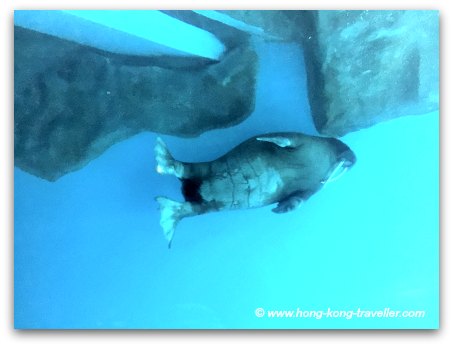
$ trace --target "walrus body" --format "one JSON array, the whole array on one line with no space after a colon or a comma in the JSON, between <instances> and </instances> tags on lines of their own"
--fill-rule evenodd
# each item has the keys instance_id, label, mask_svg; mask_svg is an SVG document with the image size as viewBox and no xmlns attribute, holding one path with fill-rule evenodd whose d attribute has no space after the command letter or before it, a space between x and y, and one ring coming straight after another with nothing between
<instances>
[{"instance_id":1,"label":"walrus body","mask_svg":"<svg viewBox=\"0 0 453 347\"><path fill-rule=\"evenodd\" d=\"M173 159L162 140L158 139L156 149L157 171L162 174L173 174L181 180L185 202L181 203L162 197L156 198L161 208L161 224L170 247L176 225L181 218L217 211L260 207L277 203L277 207L272 210L277 213L283 213L295 209L334 177L344 172L354 164L356 159L354 153L342 142L336 139L310 136L298 133L274 133L254 137L242 143L223 156L213 161L197 163L183 163Z\"/></svg>"}]
</instances>

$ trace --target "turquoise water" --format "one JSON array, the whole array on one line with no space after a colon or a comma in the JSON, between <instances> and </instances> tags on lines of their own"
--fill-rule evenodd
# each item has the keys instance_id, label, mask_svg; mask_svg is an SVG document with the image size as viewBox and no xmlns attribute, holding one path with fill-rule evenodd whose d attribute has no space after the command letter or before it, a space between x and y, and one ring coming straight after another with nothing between
<instances>
[{"instance_id":1,"label":"turquoise water","mask_svg":"<svg viewBox=\"0 0 453 347\"><path fill-rule=\"evenodd\" d=\"M439 116L438 112L419 116L404 117L347 135L342 140L356 153L357 162L351 171L316 194L295 212L279 215L271 213L272 206L259 209L209 214L183 220L177 228L172 248L168 249L159 224L159 212L154 197L161 194L182 201L178 179L156 174L153 148L157 134L143 133L117 144L82 169L51 183L15 168L15 328L434 328L438 327L439 157ZM255 113L243 123L233 128L209 132L193 140L162 136L177 159L188 161L212 160L252 135L273 131L297 131L314 134L315 130L309 118L302 53L296 44L256 44L260 61ZM425 318L273 318L256 316L256 308L268 310L385 310L425 310Z\"/></svg>"}]
</instances>

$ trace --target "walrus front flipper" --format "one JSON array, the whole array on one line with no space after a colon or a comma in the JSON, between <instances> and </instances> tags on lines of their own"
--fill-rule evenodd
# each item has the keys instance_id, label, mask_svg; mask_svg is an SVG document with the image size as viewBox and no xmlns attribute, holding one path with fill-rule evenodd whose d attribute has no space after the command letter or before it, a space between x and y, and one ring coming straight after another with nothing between
<instances>
[{"instance_id":1,"label":"walrus front flipper","mask_svg":"<svg viewBox=\"0 0 453 347\"><path fill-rule=\"evenodd\" d=\"M184 175L184 164L174 159L170 153L167 147L161 138L157 137L157 143L155 147L155 153L157 164L156 171L161 174L171 174L181 179Z\"/></svg>"},{"instance_id":2,"label":"walrus front flipper","mask_svg":"<svg viewBox=\"0 0 453 347\"><path fill-rule=\"evenodd\" d=\"M190 204L186 202L182 203L169 199L165 197L156 197L156 200L159 204L161 213L160 224L164 232L164 235L168 242L168 246L170 249L176 226L179 221L183 218L194 214Z\"/></svg>"},{"instance_id":3,"label":"walrus front flipper","mask_svg":"<svg viewBox=\"0 0 453 347\"><path fill-rule=\"evenodd\" d=\"M273 143L278 146L283 148L288 147L294 148L300 146L300 140L299 142L297 138L290 137L292 136L287 136L276 134L271 134L268 136L261 136L256 138L256 140L261 141Z\"/></svg>"},{"instance_id":4,"label":"walrus front flipper","mask_svg":"<svg viewBox=\"0 0 453 347\"><path fill-rule=\"evenodd\" d=\"M307 193L302 191L298 191L279 201L277 207L271 210L275 213L285 213L294 210L300 206L311 194L307 194Z\"/></svg>"}]
</instances>

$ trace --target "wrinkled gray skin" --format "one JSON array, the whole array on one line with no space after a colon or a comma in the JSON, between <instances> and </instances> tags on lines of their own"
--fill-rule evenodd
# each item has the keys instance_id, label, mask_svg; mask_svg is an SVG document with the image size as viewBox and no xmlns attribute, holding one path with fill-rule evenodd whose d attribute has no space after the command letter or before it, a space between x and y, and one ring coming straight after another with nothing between
<instances>
[{"instance_id":1,"label":"wrinkled gray skin","mask_svg":"<svg viewBox=\"0 0 453 347\"><path fill-rule=\"evenodd\" d=\"M182 181L182 191L186 201L182 203L176 202L164 197L156 198L161 206L161 224L168 241L171 242L177 222L182 218L217 211L260 207L276 203L277 207L272 210L278 214L293 210L315 193L337 173L342 173L354 165L356 157L346 144L337 139L309 136L299 133L274 133L254 137L242 143L223 156L211 162L193 163L185 163L174 160L160 138L156 147L157 171L163 174L173 174Z\"/></svg>"},{"instance_id":2,"label":"wrinkled gray skin","mask_svg":"<svg viewBox=\"0 0 453 347\"><path fill-rule=\"evenodd\" d=\"M302 201L306 200L323 186L336 166L343 161L346 167L352 166L356 160L352 151L343 143L337 139L316 137L309 136L297 133L277 133L254 137L244 142L223 156L211 162L201 163L184 164L184 178L200 182L199 197L183 191L187 200L199 205L196 209L197 213L202 213L230 209L240 209L258 207L278 203L277 207L273 211L279 213L290 211L298 206ZM187 186L183 181L183 189Z\"/></svg>"}]
</instances>

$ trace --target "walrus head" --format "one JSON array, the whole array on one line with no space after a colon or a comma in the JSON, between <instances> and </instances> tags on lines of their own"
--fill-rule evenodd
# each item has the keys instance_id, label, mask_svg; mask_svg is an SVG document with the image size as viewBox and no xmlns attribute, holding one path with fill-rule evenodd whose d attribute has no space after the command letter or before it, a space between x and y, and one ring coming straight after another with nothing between
<instances>
[{"instance_id":1,"label":"walrus head","mask_svg":"<svg viewBox=\"0 0 453 347\"><path fill-rule=\"evenodd\" d=\"M348 148L348 149L338 155L339 161L341 161L343 162L342 166L347 169L351 168L355 163L356 161L356 157L354 153L351 149Z\"/></svg>"},{"instance_id":2,"label":"walrus head","mask_svg":"<svg viewBox=\"0 0 453 347\"><path fill-rule=\"evenodd\" d=\"M336 160L334 164L326 177L321 183L329 183L337 180L345 173L354 165L356 161L356 157L353 151L345 144L339 140L333 138L329 140L334 147L336 155Z\"/></svg>"}]
</instances>

